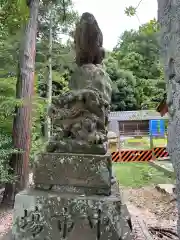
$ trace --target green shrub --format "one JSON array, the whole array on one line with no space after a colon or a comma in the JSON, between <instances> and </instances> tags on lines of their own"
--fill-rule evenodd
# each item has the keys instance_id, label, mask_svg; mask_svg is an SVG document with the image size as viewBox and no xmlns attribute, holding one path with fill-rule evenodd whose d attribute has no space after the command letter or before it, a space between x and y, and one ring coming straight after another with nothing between
<instances>
[{"instance_id":1,"label":"green shrub","mask_svg":"<svg viewBox=\"0 0 180 240\"><path fill-rule=\"evenodd\" d=\"M12 176L9 175L9 163L8 165L10 155L15 151L12 147L12 140L10 136L8 134L4 133L1 132L0 135L0 183L4 183L8 182L12 180Z\"/></svg>"}]
</instances>

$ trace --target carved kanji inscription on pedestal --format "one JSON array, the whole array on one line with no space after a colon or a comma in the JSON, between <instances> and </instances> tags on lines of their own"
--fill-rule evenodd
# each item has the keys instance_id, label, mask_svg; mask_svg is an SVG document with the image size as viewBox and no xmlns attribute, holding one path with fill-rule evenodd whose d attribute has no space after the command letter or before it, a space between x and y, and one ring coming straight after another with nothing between
<instances>
[{"instance_id":1,"label":"carved kanji inscription on pedestal","mask_svg":"<svg viewBox=\"0 0 180 240\"><path fill-rule=\"evenodd\" d=\"M38 208L36 206L34 211L28 211L26 208L24 211L24 216L17 220L17 223L19 227L20 231L24 232L27 236L27 234L32 235L34 239L38 237L44 230L43 222L42 219L41 214Z\"/></svg>"}]
</instances>

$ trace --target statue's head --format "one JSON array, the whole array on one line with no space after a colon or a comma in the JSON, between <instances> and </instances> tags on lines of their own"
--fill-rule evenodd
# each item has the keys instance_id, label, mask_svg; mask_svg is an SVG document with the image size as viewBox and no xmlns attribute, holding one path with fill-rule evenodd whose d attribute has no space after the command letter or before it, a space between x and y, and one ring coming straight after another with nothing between
<instances>
[{"instance_id":1,"label":"statue's head","mask_svg":"<svg viewBox=\"0 0 180 240\"><path fill-rule=\"evenodd\" d=\"M88 21L88 23L96 21L96 20L93 14L89 13L90 12L86 12L84 13L83 13L81 17L80 22L84 20L87 21Z\"/></svg>"}]
</instances>

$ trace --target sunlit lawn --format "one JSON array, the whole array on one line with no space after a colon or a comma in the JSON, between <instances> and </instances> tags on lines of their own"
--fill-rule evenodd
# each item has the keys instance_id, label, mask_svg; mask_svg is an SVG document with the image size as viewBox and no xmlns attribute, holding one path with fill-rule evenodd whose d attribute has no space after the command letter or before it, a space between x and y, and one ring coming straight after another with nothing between
<instances>
[{"instance_id":1,"label":"sunlit lawn","mask_svg":"<svg viewBox=\"0 0 180 240\"><path fill-rule=\"evenodd\" d=\"M119 184L129 187L141 187L147 185L157 184L168 183L174 183L174 179L171 177L166 176L163 172L159 171L151 166L147 163L135 163L132 162L128 163L115 163L113 164L113 168L115 172L117 180L121 183Z\"/></svg>"},{"instance_id":2,"label":"sunlit lawn","mask_svg":"<svg viewBox=\"0 0 180 240\"><path fill-rule=\"evenodd\" d=\"M144 138L130 138L123 141L124 142L124 146L123 147L127 149L149 149L150 147L150 138L146 137L142 137ZM167 138L153 138L153 146L156 147L166 147L167 143Z\"/></svg>"}]
</instances>

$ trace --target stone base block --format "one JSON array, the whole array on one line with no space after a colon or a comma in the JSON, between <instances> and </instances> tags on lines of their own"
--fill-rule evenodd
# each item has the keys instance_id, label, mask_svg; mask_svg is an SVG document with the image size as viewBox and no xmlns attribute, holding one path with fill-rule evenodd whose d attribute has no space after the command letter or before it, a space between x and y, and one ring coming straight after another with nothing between
<instances>
[{"instance_id":1,"label":"stone base block","mask_svg":"<svg viewBox=\"0 0 180 240\"><path fill-rule=\"evenodd\" d=\"M131 240L132 238L130 227L127 220L122 215L122 206L119 194L108 196L99 196L95 195L91 196L82 196L75 194L59 194L51 192L30 189L22 192L17 195L15 200L13 224L12 232L13 240L75 240Z\"/></svg>"},{"instance_id":2,"label":"stone base block","mask_svg":"<svg viewBox=\"0 0 180 240\"><path fill-rule=\"evenodd\" d=\"M102 155L106 154L108 147L107 148L107 143L101 144L87 144L87 142L82 143L82 141L78 142L77 140L69 139L62 139L64 140L52 141L52 140L48 142L48 144L46 147L47 152L53 153L51 152L64 153L74 153L79 154L83 153L90 154L97 154Z\"/></svg>"},{"instance_id":3,"label":"stone base block","mask_svg":"<svg viewBox=\"0 0 180 240\"><path fill-rule=\"evenodd\" d=\"M46 188L47 190L55 188L57 190L61 192L76 192L76 193L89 195L90 194L95 194L110 195L111 191L111 157L109 154L105 155L78 154L53 153L43 153L38 156L37 164L34 171L34 183L37 188Z\"/></svg>"}]
</instances>

